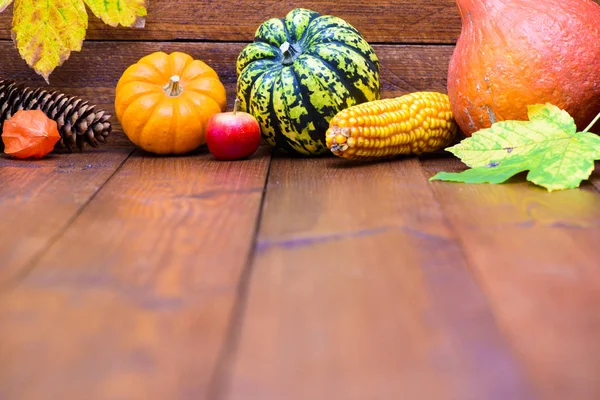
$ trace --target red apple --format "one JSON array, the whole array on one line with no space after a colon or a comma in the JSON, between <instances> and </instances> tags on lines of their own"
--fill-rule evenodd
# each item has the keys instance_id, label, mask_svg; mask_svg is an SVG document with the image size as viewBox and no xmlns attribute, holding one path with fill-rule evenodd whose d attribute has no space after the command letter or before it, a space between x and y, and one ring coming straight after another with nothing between
<instances>
[{"instance_id":1,"label":"red apple","mask_svg":"<svg viewBox=\"0 0 600 400\"><path fill-rule=\"evenodd\" d=\"M249 113L238 111L239 100L236 99L233 111L220 113L214 115L208 121L206 133L206 141L209 150L217 160L233 160L250 157L257 150L261 136L259 124L255 118Z\"/></svg>"}]
</instances>

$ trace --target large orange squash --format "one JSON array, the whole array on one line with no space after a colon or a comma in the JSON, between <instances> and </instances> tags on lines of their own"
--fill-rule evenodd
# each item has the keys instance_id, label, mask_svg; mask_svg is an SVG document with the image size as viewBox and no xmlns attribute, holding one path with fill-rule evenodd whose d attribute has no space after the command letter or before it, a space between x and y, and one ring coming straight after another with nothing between
<instances>
[{"instance_id":1,"label":"large orange squash","mask_svg":"<svg viewBox=\"0 0 600 400\"><path fill-rule=\"evenodd\" d=\"M205 135L207 122L214 114L224 111L226 107L226 96L225 89L216 72L202 61L193 59L190 55L176 51L168 55L163 52L157 52L144 57L125 71L116 86L115 111L125 133L132 142L146 151L158 154L182 154L192 151L206 142Z\"/></svg>"},{"instance_id":2,"label":"large orange squash","mask_svg":"<svg viewBox=\"0 0 600 400\"><path fill-rule=\"evenodd\" d=\"M454 116L461 130L468 136L478 130L489 127L493 122L510 119L527 120L527 105L548 102L568 111L574 118L579 130L584 129L600 111L600 6L590 0L456 0L462 19L462 30L450 63L448 77L448 91Z\"/></svg>"}]
</instances>

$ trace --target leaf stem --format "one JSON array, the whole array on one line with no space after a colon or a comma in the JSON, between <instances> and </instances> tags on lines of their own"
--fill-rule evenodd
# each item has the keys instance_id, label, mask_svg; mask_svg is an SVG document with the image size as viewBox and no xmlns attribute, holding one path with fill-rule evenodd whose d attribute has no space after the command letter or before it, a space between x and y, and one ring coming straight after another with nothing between
<instances>
[{"instance_id":1,"label":"leaf stem","mask_svg":"<svg viewBox=\"0 0 600 400\"><path fill-rule=\"evenodd\" d=\"M599 119L600 121L600 112L594 119L586 128L583 132L584 133L589 131L594 125Z\"/></svg>"}]
</instances>

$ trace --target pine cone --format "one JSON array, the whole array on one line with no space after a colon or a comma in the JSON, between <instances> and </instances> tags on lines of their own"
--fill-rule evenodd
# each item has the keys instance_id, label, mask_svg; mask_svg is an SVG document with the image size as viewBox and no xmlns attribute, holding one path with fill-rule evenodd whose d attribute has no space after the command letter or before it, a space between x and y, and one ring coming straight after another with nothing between
<instances>
[{"instance_id":1,"label":"pine cone","mask_svg":"<svg viewBox=\"0 0 600 400\"><path fill-rule=\"evenodd\" d=\"M94 106L75 96L68 96L57 91L50 91L40 88L32 89L8 80L0 80L0 132L1 134L3 123L19 110L31 110L40 109L51 119L56 121L61 138L55 149L65 149L72 152L75 146L82 151L86 142L93 147L98 147L98 142L105 143L107 136L112 132L112 127L109 121L110 117L103 110L97 111ZM0 151L3 150L3 144L0 139Z\"/></svg>"}]
</instances>

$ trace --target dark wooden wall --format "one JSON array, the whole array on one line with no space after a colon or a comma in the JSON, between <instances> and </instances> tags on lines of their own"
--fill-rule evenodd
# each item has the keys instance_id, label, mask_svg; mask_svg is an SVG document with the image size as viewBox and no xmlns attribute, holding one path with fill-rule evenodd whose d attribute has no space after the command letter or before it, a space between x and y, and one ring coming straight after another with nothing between
<instances>
[{"instance_id":1,"label":"dark wooden wall","mask_svg":"<svg viewBox=\"0 0 600 400\"><path fill-rule=\"evenodd\" d=\"M453 43L459 32L459 17L454 0L400 0L396 1L384 0L365 1L361 0L339 1L290 1L282 2L277 0L221 2L209 0L149 0L148 17L146 27L143 32L124 28L110 29L95 19L91 21L88 38L94 40L125 40L158 41L185 40L230 41L251 41L257 26L267 18L284 16L290 10L297 7L307 8L325 14L331 14L343 18L360 30L368 40L374 43ZM0 37L6 38L10 36L8 27L9 17L6 13L0 19Z\"/></svg>"},{"instance_id":2,"label":"dark wooden wall","mask_svg":"<svg viewBox=\"0 0 600 400\"><path fill-rule=\"evenodd\" d=\"M150 0L146 25L144 29L114 28L108 27L91 15L86 42L81 53L72 53L71 57L50 76L50 86L80 95L113 112L114 87L125 68L146 54L156 51L184 51L208 63L218 72L228 91L228 101L231 106L235 97L235 61L242 48L253 39L255 31L262 22L271 17L282 17L293 8L302 7L341 17L356 27L375 48L382 65L382 95L387 97L417 90L432 90L445 91L447 66L456 40L460 32L460 18L454 0L393 1L387 0L358 1L296 1L282 2L277 0L224 2L192 0ZM0 77L14 79L32 86L46 86L44 80L31 71L18 54L10 38L11 6L0 15L0 53L2 57Z\"/></svg>"},{"instance_id":3,"label":"dark wooden wall","mask_svg":"<svg viewBox=\"0 0 600 400\"><path fill-rule=\"evenodd\" d=\"M454 0L353 0L343 1L319 0L282 2L278 0L225 2L209 0L149 0L148 16L145 29L110 28L91 15L87 38L80 53L74 53L50 78L50 85L70 93L81 95L113 113L114 87L125 68L143 56L155 51L184 51L208 63L217 71L227 88L230 108L235 97L235 61L242 48L251 41L258 26L268 18L281 17L294 8L301 7L341 17L356 27L374 47L381 61L382 97L390 97L418 90L446 91L446 74L453 47L460 33L460 16ZM0 14L0 53L2 57L0 77L14 79L36 87L46 85L42 78L33 73L18 54L10 38L12 6Z\"/></svg>"}]
</instances>

